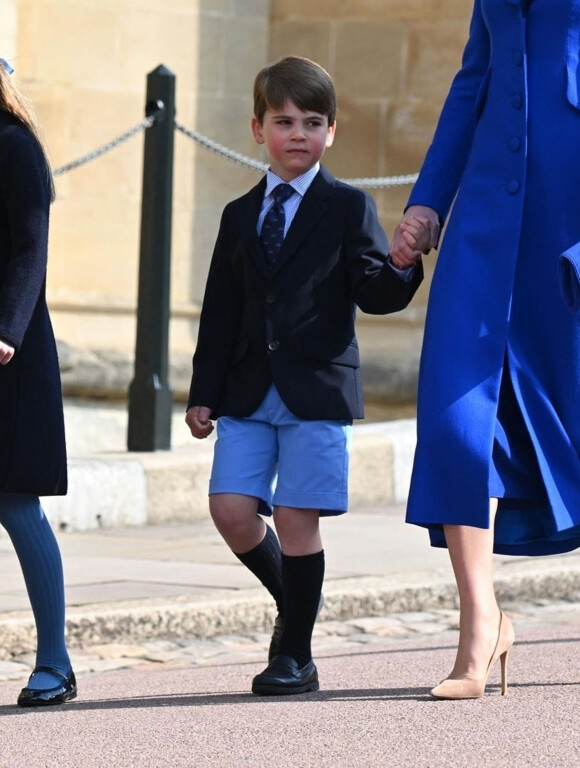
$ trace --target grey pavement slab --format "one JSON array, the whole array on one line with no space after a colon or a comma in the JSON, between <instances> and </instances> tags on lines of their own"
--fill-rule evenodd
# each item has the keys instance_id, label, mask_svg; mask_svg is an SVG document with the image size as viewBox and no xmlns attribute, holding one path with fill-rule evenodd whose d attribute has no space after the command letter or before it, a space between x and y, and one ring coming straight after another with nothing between
<instances>
[{"instance_id":1,"label":"grey pavement slab","mask_svg":"<svg viewBox=\"0 0 580 768\"><path fill-rule=\"evenodd\" d=\"M155 526L125 527L58 535L64 562L68 605L75 606L159 597L225 590L235 593L258 586L256 579L232 554L215 529L210 519L189 524L170 524ZM404 506L396 506L365 512L354 512L337 518L322 520L321 525L326 558L326 584L339 583L344 579L381 578L398 581L447 580L450 576L447 552L429 547L426 533L421 529L404 523ZM26 609L28 605L18 564L8 539L0 540L0 611Z\"/></svg>"}]
</instances>

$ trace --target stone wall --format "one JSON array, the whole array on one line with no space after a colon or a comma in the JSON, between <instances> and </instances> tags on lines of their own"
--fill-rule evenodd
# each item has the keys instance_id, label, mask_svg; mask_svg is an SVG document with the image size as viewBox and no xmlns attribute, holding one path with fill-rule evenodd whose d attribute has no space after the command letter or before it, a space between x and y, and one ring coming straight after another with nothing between
<instances>
[{"instance_id":1,"label":"stone wall","mask_svg":"<svg viewBox=\"0 0 580 768\"><path fill-rule=\"evenodd\" d=\"M161 62L177 75L177 120L242 153L258 155L250 132L252 75L267 61L268 0L61 0L1 0L0 48L16 68L15 78L36 106L54 169L102 145L140 121L144 115L146 75ZM141 135L90 163L56 178L57 199L52 212L48 293L57 337L76 348L115 349L132 354L134 345L140 220L141 178L143 139ZM174 352L190 354L194 343L195 319L220 212L226 202L256 181L257 174L220 160L177 132L175 142L171 339ZM6 2L12 5L13 29L3 25Z\"/></svg>"},{"instance_id":2,"label":"stone wall","mask_svg":"<svg viewBox=\"0 0 580 768\"><path fill-rule=\"evenodd\" d=\"M308 56L320 62L335 78L339 100L337 139L324 161L341 178L414 173L418 169L465 42L471 6L467 0L163 0L3 0L0 15L0 54L14 63L19 84L37 107L52 162L55 168L103 144L140 121L143 115L146 74L162 62L177 75L177 120L238 152L263 159L250 134L251 92L255 72L266 63L289 53ZM134 347L143 140L141 135L99 159L57 178L57 200L53 208L48 291L54 323L59 339L81 350L111 350L130 358ZM197 147L179 132L175 138L175 192L173 229L171 358L190 355L196 334L196 317L223 204L257 182L259 175ZM406 187L373 192L386 230L391 233L410 189ZM408 312L386 321L374 319L367 322L422 322L428 280Z\"/></svg>"}]
</instances>

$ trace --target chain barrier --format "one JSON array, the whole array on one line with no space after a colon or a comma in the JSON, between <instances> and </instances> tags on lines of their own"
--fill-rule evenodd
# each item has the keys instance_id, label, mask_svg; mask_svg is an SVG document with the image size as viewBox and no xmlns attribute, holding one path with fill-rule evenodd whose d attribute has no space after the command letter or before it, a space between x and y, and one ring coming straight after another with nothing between
<instances>
[{"instance_id":1,"label":"chain barrier","mask_svg":"<svg viewBox=\"0 0 580 768\"><path fill-rule=\"evenodd\" d=\"M146 117L138 124L116 138L98 148L75 160L52 171L54 177L58 176L83 165L97 158L114 149L134 136L145 131L154 124L158 112Z\"/></svg>"},{"instance_id":2,"label":"chain barrier","mask_svg":"<svg viewBox=\"0 0 580 768\"><path fill-rule=\"evenodd\" d=\"M410 185L414 184L418 177L417 173L413 174L386 177L364 178L346 178L341 180L352 186L367 189L378 189Z\"/></svg>"},{"instance_id":3,"label":"chain barrier","mask_svg":"<svg viewBox=\"0 0 580 768\"><path fill-rule=\"evenodd\" d=\"M175 128L202 146L216 154L226 158L236 163L257 171L265 172L268 166L264 163L229 149L195 131L188 129L179 123L175 121Z\"/></svg>"},{"instance_id":4,"label":"chain barrier","mask_svg":"<svg viewBox=\"0 0 580 768\"><path fill-rule=\"evenodd\" d=\"M155 112L147 116L138 124L116 138L87 154L53 171L55 177L81 166L97 158L114 149L134 136L149 129L154 123L158 115L163 109L163 105L159 105ZM175 128L201 146L218 155L233 162L256 171L265 172L268 167L266 163L259 161L230 149L193 130L187 128L176 121ZM379 189L413 184L417 178L417 174L410 174L387 177L342 179L353 186L368 189Z\"/></svg>"}]
</instances>

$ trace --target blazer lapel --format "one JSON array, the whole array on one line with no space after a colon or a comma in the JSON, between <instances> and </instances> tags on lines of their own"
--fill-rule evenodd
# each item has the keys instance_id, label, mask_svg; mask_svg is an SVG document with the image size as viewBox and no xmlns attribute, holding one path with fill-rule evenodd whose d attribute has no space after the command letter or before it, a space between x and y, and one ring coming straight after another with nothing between
<instances>
[{"instance_id":1,"label":"blazer lapel","mask_svg":"<svg viewBox=\"0 0 580 768\"><path fill-rule=\"evenodd\" d=\"M264 176L261 181L246 195L246 204L240 209L240 225L241 237L244 248L255 262L261 271L268 277L269 271L265 255L257 233L257 224L259 215L263 201L266 183L266 179Z\"/></svg>"},{"instance_id":2,"label":"blazer lapel","mask_svg":"<svg viewBox=\"0 0 580 768\"><path fill-rule=\"evenodd\" d=\"M298 209L284 240L274 267L272 274L278 272L289 258L296 252L324 214L327 208L327 200L334 185L334 177L321 166L320 170L309 187Z\"/></svg>"}]
</instances>

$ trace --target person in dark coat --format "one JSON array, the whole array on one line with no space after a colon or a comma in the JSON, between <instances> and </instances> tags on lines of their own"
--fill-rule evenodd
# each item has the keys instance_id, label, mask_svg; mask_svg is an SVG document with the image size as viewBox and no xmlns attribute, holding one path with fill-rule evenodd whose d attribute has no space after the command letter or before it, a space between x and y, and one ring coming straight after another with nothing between
<instances>
[{"instance_id":1,"label":"person in dark coat","mask_svg":"<svg viewBox=\"0 0 580 768\"><path fill-rule=\"evenodd\" d=\"M76 696L76 684L65 642L65 605L62 563L58 544L40 503L39 496L64 495L67 490L67 467L61 386L56 346L45 298L49 209L54 193L51 171L40 142L32 110L13 83L9 64L0 59L0 523L6 530L14 546L21 565L37 628L36 667L18 698L19 706L38 706L62 703Z\"/></svg>"},{"instance_id":2,"label":"person in dark coat","mask_svg":"<svg viewBox=\"0 0 580 768\"><path fill-rule=\"evenodd\" d=\"M412 248L396 231L391 251L404 263L412 264L418 253L436 244L439 228L454 202L431 288L420 371L418 399L418 437L406 520L428 528L432 545L448 547L460 595L460 633L457 657L451 676L431 692L438 698L470 698L483 695L489 668L500 657L505 692L505 663L515 635L508 618L500 612L493 589L492 552L517 555L549 555L580 547L580 326L578 310L580 263L580 206L577 199L580 170L580 0L476 0L462 65L443 108L435 136L409 200L406 216L419 214L430 222L425 237L416 240Z\"/></svg>"}]
</instances>

